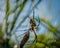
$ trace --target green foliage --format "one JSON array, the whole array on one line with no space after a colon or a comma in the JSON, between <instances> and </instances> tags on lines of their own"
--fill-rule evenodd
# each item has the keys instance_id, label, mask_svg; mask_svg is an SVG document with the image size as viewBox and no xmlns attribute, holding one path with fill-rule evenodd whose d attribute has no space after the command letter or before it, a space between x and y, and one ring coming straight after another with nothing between
<instances>
[{"instance_id":1,"label":"green foliage","mask_svg":"<svg viewBox=\"0 0 60 48\"><path fill-rule=\"evenodd\" d=\"M37 44L36 42L35 48L44 48L46 46L43 44L38 42Z\"/></svg>"},{"instance_id":2,"label":"green foliage","mask_svg":"<svg viewBox=\"0 0 60 48\"><path fill-rule=\"evenodd\" d=\"M10 46L13 47L15 43L13 40L10 40L9 43Z\"/></svg>"},{"instance_id":3,"label":"green foliage","mask_svg":"<svg viewBox=\"0 0 60 48\"><path fill-rule=\"evenodd\" d=\"M29 47L34 48L47 48L45 47L52 48L59 47L60 43L60 39L58 39L58 40L54 38L53 34L50 32L46 32L48 33L38 35L37 38L37 42L32 44L30 43L31 46ZM26 48L28 48L27 46Z\"/></svg>"},{"instance_id":4,"label":"green foliage","mask_svg":"<svg viewBox=\"0 0 60 48\"><path fill-rule=\"evenodd\" d=\"M0 22L0 38L2 38L4 34L2 31L2 24Z\"/></svg>"},{"instance_id":5,"label":"green foliage","mask_svg":"<svg viewBox=\"0 0 60 48\"><path fill-rule=\"evenodd\" d=\"M5 24L6 28L5 26L5 32L7 32L8 28L8 19L9 13L8 15L9 9L10 8L9 5L10 5L9 0L6 0L6 9L5 20L6 21Z\"/></svg>"},{"instance_id":6,"label":"green foliage","mask_svg":"<svg viewBox=\"0 0 60 48\"><path fill-rule=\"evenodd\" d=\"M2 30L2 24L0 22L0 33Z\"/></svg>"},{"instance_id":7,"label":"green foliage","mask_svg":"<svg viewBox=\"0 0 60 48\"><path fill-rule=\"evenodd\" d=\"M3 46L3 45L7 45L7 48L12 48L14 46L15 43L14 42L13 40L11 40L11 36L13 35L11 34L14 28L15 28L15 26L19 17L24 9L25 7L27 2L28 2L28 0L24 0L22 3L18 5L19 0L16 0L16 5L15 8L13 10L10 10L10 0L6 0L5 17L4 19L5 19L5 31L4 32L2 32L2 27L4 25L0 24L0 41L1 41L0 43L3 42L1 45ZM44 34L40 34L38 35L36 40L37 40L37 42L34 42L34 43L28 42L28 45L25 45L26 46L26 48L45 48L48 47L48 48L54 48L55 45L56 47L60 47L60 35L57 34L60 34L60 31L58 30L58 27L56 27L51 24L51 22L48 21L46 21L46 19L42 18L37 19L37 18L34 18L37 22L42 21L40 23L42 23L42 25L48 30L47 33ZM10 22L8 22L8 19L11 14L14 13L13 20L12 23L10 24ZM21 22L19 22L19 25L17 26L17 28L21 26L22 23L25 21L25 19L27 19L27 16L25 16ZM49 11L51 9L51 4L50 3L52 2L50 1L50 3L49 3ZM6 35L7 37L6 37L6 40L3 39L3 36ZM39 2L35 6L36 7L40 3L41 0L39 0ZM9 29L9 27L8 26L11 25L11 28ZM18 10L19 9L19 10ZM29 15L28 15L29 16ZM10 31L9 31L10 30ZM5 41L5 42L4 42ZM53 45L52 45L53 44Z\"/></svg>"},{"instance_id":8,"label":"green foliage","mask_svg":"<svg viewBox=\"0 0 60 48\"><path fill-rule=\"evenodd\" d=\"M0 32L0 38L2 38L4 34L3 32Z\"/></svg>"}]
</instances>

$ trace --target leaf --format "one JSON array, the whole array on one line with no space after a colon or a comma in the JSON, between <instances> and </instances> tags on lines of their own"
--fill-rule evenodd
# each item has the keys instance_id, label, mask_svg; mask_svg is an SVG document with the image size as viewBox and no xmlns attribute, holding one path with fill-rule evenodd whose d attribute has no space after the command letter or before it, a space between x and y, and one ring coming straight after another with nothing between
<instances>
[{"instance_id":1,"label":"leaf","mask_svg":"<svg viewBox=\"0 0 60 48\"><path fill-rule=\"evenodd\" d=\"M44 48L46 46L44 44L40 43L36 43L36 47L39 48Z\"/></svg>"},{"instance_id":2,"label":"leaf","mask_svg":"<svg viewBox=\"0 0 60 48\"><path fill-rule=\"evenodd\" d=\"M6 14L5 14L5 20L6 20L5 25L7 26L5 27L5 32L7 32L8 29L8 16L10 15L8 13L9 12L9 0L6 0ZM8 14L8 15L7 14Z\"/></svg>"}]
</instances>

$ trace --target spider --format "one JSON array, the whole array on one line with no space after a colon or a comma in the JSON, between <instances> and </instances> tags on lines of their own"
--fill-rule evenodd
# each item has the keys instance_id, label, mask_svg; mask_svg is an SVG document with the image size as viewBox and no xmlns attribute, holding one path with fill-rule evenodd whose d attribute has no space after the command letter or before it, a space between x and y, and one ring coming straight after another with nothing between
<instances>
[{"instance_id":1,"label":"spider","mask_svg":"<svg viewBox=\"0 0 60 48\"><path fill-rule=\"evenodd\" d=\"M23 48L24 44L28 41L30 34L30 32L33 32L35 36L35 38L33 42L34 44L35 40L37 42L36 38L37 39L36 29L38 28L39 24L37 26L33 17L31 20L30 18L30 23L31 29L30 27L26 33L25 31L25 34L22 40L21 39L20 48Z\"/></svg>"},{"instance_id":2,"label":"spider","mask_svg":"<svg viewBox=\"0 0 60 48\"><path fill-rule=\"evenodd\" d=\"M35 37L34 41L32 41L34 42L32 43L37 42L37 38L36 29L37 31L39 24L40 26L40 20L38 15L39 23L38 25L36 24L34 16L35 16L34 13L34 9L33 12L33 18L27 17L31 20L29 22L30 24L30 28L26 30L22 30L22 31L26 31L27 32L23 33L24 37L23 38L21 41L20 46L20 48L24 48L23 47L28 40L30 36L30 32L33 32ZM20 37L20 36L21 35L17 36ZM21 30L16 30L19 31ZM24 34L25 34L26 35L24 35ZM23 42L23 43L22 44L22 42Z\"/></svg>"},{"instance_id":3,"label":"spider","mask_svg":"<svg viewBox=\"0 0 60 48\"><path fill-rule=\"evenodd\" d=\"M34 8L33 11L33 18L28 17L30 20L29 24L30 22L30 28L28 29L27 30L28 31L22 34L25 34L22 40L21 39L20 48L24 48L23 47L28 40L30 36L30 32L33 32L35 37L34 42L33 40L33 44L35 42L37 42L37 37L36 30L37 30L39 25L40 25L40 20L38 15L39 24L37 25L38 24L36 24L34 16L35 16L34 13ZM22 30L25 31L26 31L26 30ZM20 30L19 29L19 31L20 31Z\"/></svg>"},{"instance_id":4,"label":"spider","mask_svg":"<svg viewBox=\"0 0 60 48\"><path fill-rule=\"evenodd\" d=\"M37 36L36 31L38 27L40 24L40 19L39 22L38 26L35 22L34 15L33 18L30 18L29 16L30 22L30 26L32 27L26 30L28 31L24 30L22 31L27 31L23 34L25 34L22 40L21 39L20 48L23 48L24 45L28 40L30 36L30 32L33 32L35 36L35 38L33 42L33 43L38 41L36 40L37 38ZM22 44L22 42L23 42L23 43Z\"/></svg>"}]
</instances>

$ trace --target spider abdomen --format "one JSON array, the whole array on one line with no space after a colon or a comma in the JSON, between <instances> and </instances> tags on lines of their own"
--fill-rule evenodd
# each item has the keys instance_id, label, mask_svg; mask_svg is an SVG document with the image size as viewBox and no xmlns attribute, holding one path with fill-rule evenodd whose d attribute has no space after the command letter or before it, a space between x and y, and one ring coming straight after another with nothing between
<instances>
[{"instance_id":1,"label":"spider abdomen","mask_svg":"<svg viewBox=\"0 0 60 48\"><path fill-rule=\"evenodd\" d=\"M28 40L29 38L29 32L26 32L26 33L23 38L20 44L20 48L24 48L23 47Z\"/></svg>"}]
</instances>

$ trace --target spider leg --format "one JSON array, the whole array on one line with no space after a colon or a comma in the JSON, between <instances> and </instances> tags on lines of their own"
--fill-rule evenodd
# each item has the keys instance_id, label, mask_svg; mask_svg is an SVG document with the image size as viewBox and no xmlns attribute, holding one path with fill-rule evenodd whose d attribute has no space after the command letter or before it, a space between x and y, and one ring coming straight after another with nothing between
<instances>
[{"instance_id":1,"label":"spider leg","mask_svg":"<svg viewBox=\"0 0 60 48\"><path fill-rule=\"evenodd\" d=\"M32 28L28 28L30 29L19 30L14 31L16 32L19 31L17 32L22 31L28 31Z\"/></svg>"},{"instance_id":2,"label":"spider leg","mask_svg":"<svg viewBox=\"0 0 60 48\"><path fill-rule=\"evenodd\" d=\"M33 44L36 40L37 43L37 35L35 31L33 31L35 36L35 38L33 42Z\"/></svg>"}]
</instances>

